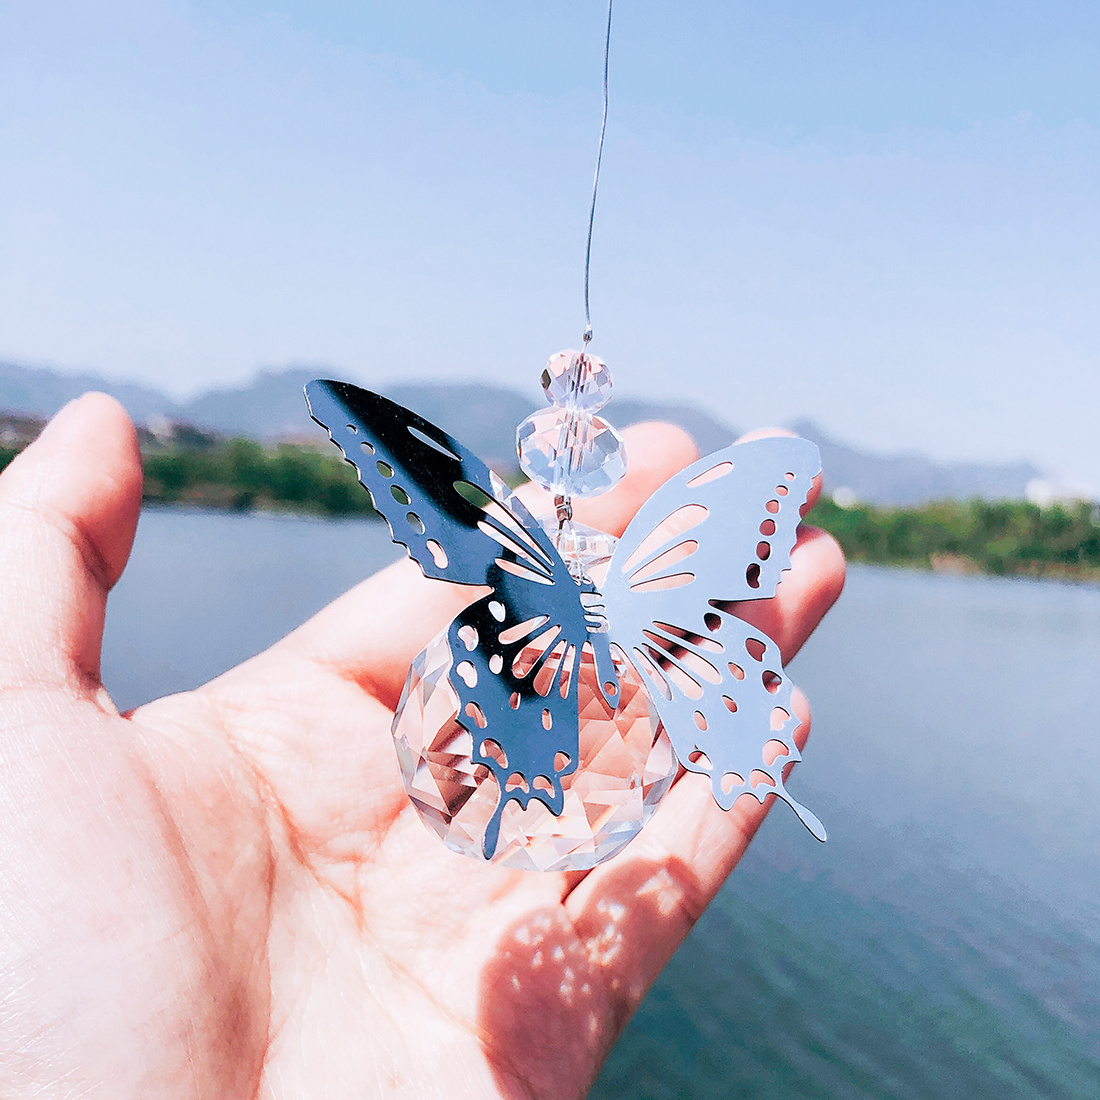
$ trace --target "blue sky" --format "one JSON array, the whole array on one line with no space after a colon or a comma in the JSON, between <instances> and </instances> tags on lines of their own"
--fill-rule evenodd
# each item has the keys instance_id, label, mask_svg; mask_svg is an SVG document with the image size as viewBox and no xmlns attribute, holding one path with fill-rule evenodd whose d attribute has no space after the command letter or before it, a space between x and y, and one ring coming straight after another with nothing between
<instances>
[{"instance_id":1,"label":"blue sky","mask_svg":"<svg viewBox=\"0 0 1100 1100\"><path fill-rule=\"evenodd\" d=\"M581 264L600 103L603 0L343 3L234 0L0 0L0 358L146 380L179 393L241 381L260 367L307 362L376 387L398 378L484 378L531 391L548 354L576 343L582 328ZM617 2L612 59L612 106L593 256L592 301L597 350L611 365L620 392L699 403L743 427L809 416L860 446L921 450L949 459L1031 458L1061 476L1100 487L1100 93L1100 6L1093 3Z\"/></svg>"}]
</instances>

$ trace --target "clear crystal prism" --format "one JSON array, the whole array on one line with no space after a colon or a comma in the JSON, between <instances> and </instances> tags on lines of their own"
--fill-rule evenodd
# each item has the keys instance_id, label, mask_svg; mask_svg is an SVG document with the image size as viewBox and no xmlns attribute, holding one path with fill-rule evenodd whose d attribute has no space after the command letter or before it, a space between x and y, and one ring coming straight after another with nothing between
<instances>
[{"instance_id":1,"label":"clear crystal prism","mask_svg":"<svg viewBox=\"0 0 1100 1100\"><path fill-rule=\"evenodd\" d=\"M619 706L612 712L599 692L590 650L583 651L579 676L579 767L563 778L564 808L558 817L535 799L524 809L515 801L508 801L502 813L498 843L491 862L507 867L549 871L586 870L620 852L648 821L676 774L677 762L669 740L647 694L632 667L616 659L621 689ZM445 632L414 660L395 717L393 731L404 786L420 818L453 850L481 860L484 832L494 813L500 793L496 778L488 767L472 762L473 735L458 723L458 696L451 682L453 659Z\"/></svg>"}]
</instances>

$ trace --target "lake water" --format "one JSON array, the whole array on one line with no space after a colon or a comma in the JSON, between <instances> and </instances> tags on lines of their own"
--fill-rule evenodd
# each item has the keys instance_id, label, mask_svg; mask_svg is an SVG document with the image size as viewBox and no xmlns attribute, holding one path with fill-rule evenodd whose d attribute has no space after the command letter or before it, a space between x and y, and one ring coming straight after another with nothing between
<instances>
[{"instance_id":1,"label":"lake water","mask_svg":"<svg viewBox=\"0 0 1100 1100\"><path fill-rule=\"evenodd\" d=\"M814 704L814 734L791 790L826 822L831 840L820 846L781 805L770 815L751 851L655 986L622 1037L593 1093L594 1100L751 1097L769 1100L955 1100L1096 1100L1100 1095L1100 722L1091 696L1100 682L1100 589L1050 583L936 576L865 567L852 569L844 598L790 669ZM266 646L396 553L379 524L151 510L143 515L132 565L110 601L103 677L122 708L202 681Z\"/></svg>"}]
</instances>

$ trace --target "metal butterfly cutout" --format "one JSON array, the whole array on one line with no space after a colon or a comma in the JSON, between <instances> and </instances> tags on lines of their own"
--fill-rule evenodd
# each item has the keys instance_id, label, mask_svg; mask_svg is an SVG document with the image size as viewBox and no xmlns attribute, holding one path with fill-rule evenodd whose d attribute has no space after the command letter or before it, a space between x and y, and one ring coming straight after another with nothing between
<instances>
[{"instance_id":1,"label":"metal butterfly cutout","mask_svg":"<svg viewBox=\"0 0 1100 1100\"><path fill-rule=\"evenodd\" d=\"M772 793L788 803L817 839L827 837L820 820L787 792L783 771L801 757L793 736L799 724L791 705L792 688L775 641L737 616L738 603L772 598L790 561L801 510L821 463L815 445L795 437L769 437L729 446L695 462L666 482L643 504L616 544L599 588L586 576L575 578L541 525L512 491L470 451L435 425L379 395L339 381L315 380L305 387L309 411L352 465L393 535L429 578L491 588L490 594L470 604L452 621L446 636L456 664L457 723L473 735L472 761L494 773L500 794L481 844L485 859L494 857L505 805L541 802L554 816L563 813L563 780L579 765L578 675L582 652L593 662L602 700L613 710L621 697L617 667L634 666L683 768L708 776L715 801L726 810L742 795L762 802Z\"/></svg>"}]
</instances>

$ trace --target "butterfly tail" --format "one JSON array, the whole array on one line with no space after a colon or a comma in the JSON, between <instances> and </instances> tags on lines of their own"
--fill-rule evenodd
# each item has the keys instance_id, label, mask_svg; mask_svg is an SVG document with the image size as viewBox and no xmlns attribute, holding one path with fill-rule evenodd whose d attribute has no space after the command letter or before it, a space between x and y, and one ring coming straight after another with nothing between
<instances>
[{"instance_id":1,"label":"butterfly tail","mask_svg":"<svg viewBox=\"0 0 1100 1100\"><path fill-rule=\"evenodd\" d=\"M496 851L499 839L499 834L503 810L508 800L502 792L492 816L486 826L482 844L483 857L488 861L492 859Z\"/></svg>"},{"instance_id":2,"label":"butterfly tail","mask_svg":"<svg viewBox=\"0 0 1100 1100\"><path fill-rule=\"evenodd\" d=\"M793 810L812 835L820 842L827 842L827 832L819 818L810 810L801 804L790 795L785 786L781 786L776 792Z\"/></svg>"}]
</instances>

